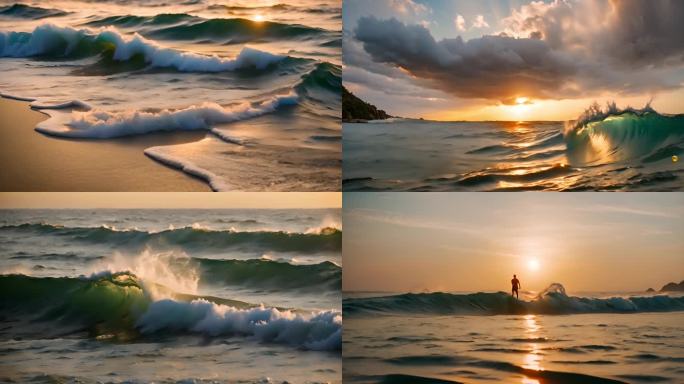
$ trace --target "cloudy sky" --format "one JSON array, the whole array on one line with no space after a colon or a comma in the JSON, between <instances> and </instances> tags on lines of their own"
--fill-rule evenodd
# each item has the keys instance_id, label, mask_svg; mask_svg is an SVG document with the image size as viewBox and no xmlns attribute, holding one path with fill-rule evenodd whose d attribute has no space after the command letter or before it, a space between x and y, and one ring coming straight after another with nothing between
<instances>
[{"instance_id":1,"label":"cloudy sky","mask_svg":"<svg viewBox=\"0 0 684 384\"><path fill-rule=\"evenodd\" d=\"M684 16L684 0L556 0L536 1L506 0L350 0L344 2L344 85L360 97L395 115L442 120L573 120L593 101L603 103L613 100L621 106L641 107L651 99L656 110L669 113L684 113Z\"/></svg>"},{"instance_id":2,"label":"cloudy sky","mask_svg":"<svg viewBox=\"0 0 684 384\"><path fill-rule=\"evenodd\" d=\"M667 282L684 280L684 193L626 193L622 194L590 193L344 193L343 216L345 231L343 238L344 259L343 290L348 291L389 291L393 292L448 291L507 291L512 274L518 274L524 289L538 292L554 282L563 284L569 292L596 291L643 291L650 287L659 289Z\"/></svg>"}]
</instances>

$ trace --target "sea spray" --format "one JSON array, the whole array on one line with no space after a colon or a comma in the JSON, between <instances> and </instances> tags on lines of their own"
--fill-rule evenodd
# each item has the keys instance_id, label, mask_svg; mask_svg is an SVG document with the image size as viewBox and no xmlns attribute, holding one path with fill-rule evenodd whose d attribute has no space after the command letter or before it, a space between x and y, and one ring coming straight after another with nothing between
<instances>
[{"instance_id":1,"label":"sea spray","mask_svg":"<svg viewBox=\"0 0 684 384\"><path fill-rule=\"evenodd\" d=\"M123 335L127 338L135 338L155 334L202 334L209 337L230 336L241 336L252 337L262 342L279 343L312 350L338 350L341 346L341 314L337 311L298 312L293 310L272 308L227 300L217 300L170 292L169 298L156 300L139 277L131 273L102 271L89 277L73 278L40 278L18 275L0 275L0 310L12 318L27 319L34 323L51 323L55 330L67 334L85 329L94 337L106 335ZM30 332L30 328L15 331Z\"/></svg>"}]
</instances>

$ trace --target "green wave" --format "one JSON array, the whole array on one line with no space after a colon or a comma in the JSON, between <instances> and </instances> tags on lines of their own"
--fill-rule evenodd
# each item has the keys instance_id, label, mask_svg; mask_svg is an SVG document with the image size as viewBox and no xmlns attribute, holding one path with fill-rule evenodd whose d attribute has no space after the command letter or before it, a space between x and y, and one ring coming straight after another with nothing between
<instances>
[{"instance_id":1,"label":"green wave","mask_svg":"<svg viewBox=\"0 0 684 384\"><path fill-rule=\"evenodd\" d=\"M0 15L12 17L32 19L41 19L51 17L55 17L67 15L67 12L57 9L44 8L16 3L10 6L0 7Z\"/></svg>"},{"instance_id":2,"label":"green wave","mask_svg":"<svg viewBox=\"0 0 684 384\"><path fill-rule=\"evenodd\" d=\"M317 264L298 265L275 261L258 259L252 260L226 260L204 259L192 259L198 262L201 271L200 283L213 285L222 284L226 285L271 290L296 290L317 291L324 290L337 292L341 290L342 269L334 263L328 261Z\"/></svg>"},{"instance_id":3,"label":"green wave","mask_svg":"<svg viewBox=\"0 0 684 384\"><path fill-rule=\"evenodd\" d=\"M207 250L217 249L224 250L228 248L247 248L251 250L256 250L282 252L295 252L309 254L324 252L340 252L342 244L342 232L333 228L324 229L318 233L291 233L279 231L259 231L249 232L227 231L215 231L188 227L157 232L149 232L137 230L117 230L106 227L66 227L48 224L30 224L11 225L0 227L0 231L30 232L45 235L63 237L74 241L127 246L157 245L162 246L180 246L184 248Z\"/></svg>"},{"instance_id":4,"label":"green wave","mask_svg":"<svg viewBox=\"0 0 684 384\"><path fill-rule=\"evenodd\" d=\"M608 112L597 111L583 118L566 132L564 137L570 162L575 165L593 165L629 161L638 161L646 163L667 159L674 155L681 155L684 151L684 115L663 115L648 107L641 110L632 109L618 110L613 106Z\"/></svg>"},{"instance_id":5,"label":"green wave","mask_svg":"<svg viewBox=\"0 0 684 384\"><path fill-rule=\"evenodd\" d=\"M267 21L257 22L248 19L240 18L223 19L225 18L206 19L186 14L162 14L154 16L136 16L132 15L118 16L112 16L86 23L90 26L116 26L122 28L134 28L144 36L158 39L177 40L204 40L221 41L227 43L243 43L252 41L271 40L282 40L308 38L332 33L323 29L296 24L287 24Z\"/></svg>"}]
</instances>

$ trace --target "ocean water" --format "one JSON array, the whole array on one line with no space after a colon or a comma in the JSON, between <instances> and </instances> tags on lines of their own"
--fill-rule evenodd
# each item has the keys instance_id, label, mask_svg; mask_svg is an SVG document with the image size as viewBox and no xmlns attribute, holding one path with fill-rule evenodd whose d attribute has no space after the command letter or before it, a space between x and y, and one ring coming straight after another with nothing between
<instances>
[{"instance_id":1,"label":"ocean water","mask_svg":"<svg viewBox=\"0 0 684 384\"><path fill-rule=\"evenodd\" d=\"M662 295L626 294L569 296L556 291L537 298L517 302L504 293L453 294L441 293L392 295L367 294L346 294L343 306L345 326L343 348L343 382L356 383L489 383L493 382L531 384L557 383L679 383L684 375L684 298Z\"/></svg>"},{"instance_id":2,"label":"ocean water","mask_svg":"<svg viewBox=\"0 0 684 384\"><path fill-rule=\"evenodd\" d=\"M439 122L408 120L397 120L368 124L344 123L343 191L507 191L530 190L565 191L606 190L639 191L679 191L684 189L684 164L680 161L674 162L672 156L681 156L684 152L684 115L661 115L647 107L643 110L616 110L596 116L588 116L573 123L559 122Z\"/></svg>"},{"instance_id":3,"label":"ocean water","mask_svg":"<svg viewBox=\"0 0 684 384\"><path fill-rule=\"evenodd\" d=\"M341 230L339 209L322 210L4 210L0 216L0 381L49 383L58 382L246 382L341 382Z\"/></svg>"},{"instance_id":4,"label":"ocean water","mask_svg":"<svg viewBox=\"0 0 684 384\"><path fill-rule=\"evenodd\" d=\"M205 131L206 135L189 143L174 145L152 145L143 152L152 159L204 180L215 190L339 190L341 149L340 111L341 95L341 1L297 0L276 3L269 1L237 1L228 3L208 0L179 2L148 0L126 0L113 2L59 0L24 3L0 1L0 94L30 101L33 108L49 115L49 119L36 125L36 133L58 138L100 140L164 131Z\"/></svg>"}]
</instances>

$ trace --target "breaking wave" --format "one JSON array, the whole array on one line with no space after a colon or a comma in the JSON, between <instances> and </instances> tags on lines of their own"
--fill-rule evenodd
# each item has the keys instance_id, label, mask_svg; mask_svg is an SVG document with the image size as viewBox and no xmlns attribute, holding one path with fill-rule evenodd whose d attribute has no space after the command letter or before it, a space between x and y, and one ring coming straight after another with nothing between
<instances>
[{"instance_id":1,"label":"breaking wave","mask_svg":"<svg viewBox=\"0 0 684 384\"><path fill-rule=\"evenodd\" d=\"M115 62L140 61L146 66L158 68L170 68L183 72L220 72L251 68L262 70L288 57L267 52L245 47L236 58L230 59L187 52L162 47L153 41L145 38L136 33L131 37L124 36L115 29L109 28L96 32L86 29L77 29L49 24L38 25L32 32L0 32L0 57L78 58L88 57L103 54Z\"/></svg>"},{"instance_id":2,"label":"breaking wave","mask_svg":"<svg viewBox=\"0 0 684 384\"><path fill-rule=\"evenodd\" d=\"M341 313L334 311L326 311L306 313L283 309L265 307L237 301L178 294L171 298L155 300L150 295L145 283L130 273L105 273L89 277L73 278L40 278L21 275L0 275L0 311L5 315L2 320L12 322L15 326L4 330L18 335L37 334L47 337L59 337L65 335L86 333L91 337L124 341L147 337L162 336L172 334L198 334L207 337L223 337L239 336L252 338L261 342L278 343L311 350L339 350L341 346Z\"/></svg>"},{"instance_id":3,"label":"breaking wave","mask_svg":"<svg viewBox=\"0 0 684 384\"><path fill-rule=\"evenodd\" d=\"M664 296L595 298L567 296L561 284L553 284L532 301L517 300L505 292L490 293L454 294L438 292L434 293L410 293L392 296L365 298L352 298L342 301L345 315L381 313L447 314L472 315L546 314L551 315L593 313L625 313L684 311L684 297L676 297Z\"/></svg>"},{"instance_id":4,"label":"breaking wave","mask_svg":"<svg viewBox=\"0 0 684 384\"><path fill-rule=\"evenodd\" d=\"M581 165L597 165L625 161L634 161L651 162L669 158L684 152L684 115L661 115L648 105L641 109L628 108L622 109L618 108L615 103L609 103L605 109L600 108L597 104L593 104L575 121L569 123L566 127L564 137L567 147L568 158L572 164Z\"/></svg>"},{"instance_id":5,"label":"breaking wave","mask_svg":"<svg viewBox=\"0 0 684 384\"><path fill-rule=\"evenodd\" d=\"M274 96L259 103L251 103L246 101L233 106L221 106L215 103L204 103L198 106L191 106L186 108L173 110L167 109L155 112L137 111L110 112L98 109L83 111L70 110L64 111L49 111L50 118L39 123L36 127L37 131L47 134L62 137L100 139L143 134L160 131L173 131L206 130L215 124L228 123L247 119L274 112L282 106L296 105L298 101L298 96L292 92L284 95ZM50 108L44 105L44 109Z\"/></svg>"},{"instance_id":6,"label":"breaking wave","mask_svg":"<svg viewBox=\"0 0 684 384\"><path fill-rule=\"evenodd\" d=\"M0 232L12 231L19 232L29 232L38 234L65 237L69 240L96 243L104 243L120 246L142 246L147 245L172 246L180 246L185 248L212 249L226 249L232 247L247 247L253 250L258 250L280 252L296 252L309 254L323 252L339 252L341 248L342 231L332 228L326 228L317 233L291 233L280 231L262 231L244 232L229 230L221 231L187 227L156 232L150 232L133 229L119 230L108 227L69 227L47 224L27 224L0 226Z\"/></svg>"},{"instance_id":7,"label":"breaking wave","mask_svg":"<svg viewBox=\"0 0 684 384\"><path fill-rule=\"evenodd\" d=\"M86 103L77 100L55 104L47 104L34 101L31 108L44 110L51 117L35 126L37 131L49 135L72 138L104 139L163 131L211 130L215 135L225 141L235 144L244 144L218 130L211 129L213 125L245 120L274 112L281 108L298 105L302 99L326 100L331 104L330 97L338 98L341 87L341 67L328 63L319 63L309 72L303 75L300 82L287 94L276 95L259 102L245 101L234 105L224 106L209 102L180 109L169 109L148 111L140 110L113 112L91 107ZM163 162L151 151L145 153Z\"/></svg>"}]
</instances>

